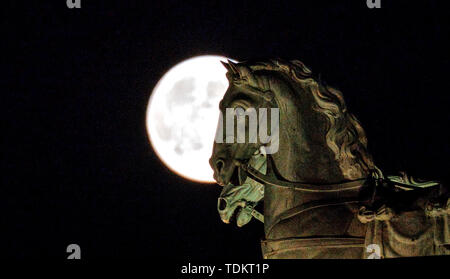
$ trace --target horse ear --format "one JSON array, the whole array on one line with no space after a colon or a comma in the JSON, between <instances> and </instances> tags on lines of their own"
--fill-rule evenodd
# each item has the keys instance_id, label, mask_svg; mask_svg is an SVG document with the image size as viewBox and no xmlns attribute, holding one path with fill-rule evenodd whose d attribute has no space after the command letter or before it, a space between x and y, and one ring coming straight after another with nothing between
<instances>
[{"instance_id":1,"label":"horse ear","mask_svg":"<svg viewBox=\"0 0 450 279\"><path fill-rule=\"evenodd\" d=\"M228 70L226 71L231 71L229 64L225 62L221 61L220 61L223 66Z\"/></svg>"},{"instance_id":2,"label":"horse ear","mask_svg":"<svg viewBox=\"0 0 450 279\"><path fill-rule=\"evenodd\" d=\"M239 73L235 65L229 60L228 59L228 63L221 61L220 61L222 64L227 70L231 76L239 76Z\"/></svg>"},{"instance_id":3,"label":"horse ear","mask_svg":"<svg viewBox=\"0 0 450 279\"><path fill-rule=\"evenodd\" d=\"M233 75L238 76L240 76L239 71L237 67L237 64L228 59L227 60L228 64L233 74Z\"/></svg>"}]
</instances>

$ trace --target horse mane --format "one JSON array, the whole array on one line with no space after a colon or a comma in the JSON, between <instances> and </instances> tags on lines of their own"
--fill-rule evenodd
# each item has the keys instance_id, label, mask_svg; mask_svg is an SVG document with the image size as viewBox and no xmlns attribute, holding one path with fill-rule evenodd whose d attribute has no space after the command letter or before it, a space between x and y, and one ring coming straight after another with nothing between
<instances>
[{"instance_id":1,"label":"horse mane","mask_svg":"<svg viewBox=\"0 0 450 279\"><path fill-rule=\"evenodd\" d=\"M279 59L265 62L252 63L246 62L234 64L233 69L238 71L239 77L246 76L247 81L249 77L259 85L262 85L260 81L256 81L252 73L260 70L277 71L283 73L296 83L310 91L315 101L313 109L318 112L324 115L328 121L326 140L328 146L333 152L341 170L346 178L351 179L356 179L361 177L361 175L366 175L375 168L372 158L367 149L367 137L360 123L354 115L348 112L343 96L342 92L332 87L326 85L321 81L313 78L311 70L306 67L302 62L297 60L287 61Z\"/></svg>"}]
</instances>

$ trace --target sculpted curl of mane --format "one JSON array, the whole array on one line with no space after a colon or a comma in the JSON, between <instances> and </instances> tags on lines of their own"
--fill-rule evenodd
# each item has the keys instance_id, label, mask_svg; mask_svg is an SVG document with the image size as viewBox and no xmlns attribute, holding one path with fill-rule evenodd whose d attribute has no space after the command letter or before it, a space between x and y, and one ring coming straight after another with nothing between
<instances>
[{"instance_id":1,"label":"sculpted curl of mane","mask_svg":"<svg viewBox=\"0 0 450 279\"><path fill-rule=\"evenodd\" d=\"M326 135L326 141L328 146L333 152L345 177L349 179L355 179L368 174L370 170L375 168L372 158L367 150L367 138L363 129L360 123L354 115L348 112L342 93L338 90L324 85L313 78L312 73L302 62L295 60L289 62L280 60L272 60L268 63L262 63L252 64L248 66L252 71L265 70L272 70L281 72L288 76L295 82L301 84L301 87L308 89L315 100L314 109L326 116L328 123L328 129Z\"/></svg>"}]
</instances>

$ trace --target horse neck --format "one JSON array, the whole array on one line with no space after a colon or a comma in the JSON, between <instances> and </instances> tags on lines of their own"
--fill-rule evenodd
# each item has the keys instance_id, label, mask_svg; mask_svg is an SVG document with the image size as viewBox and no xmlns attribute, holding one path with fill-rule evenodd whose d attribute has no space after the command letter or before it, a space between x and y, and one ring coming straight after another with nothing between
<instances>
[{"instance_id":1,"label":"horse neck","mask_svg":"<svg viewBox=\"0 0 450 279\"><path fill-rule=\"evenodd\" d=\"M324 139L322 141L320 136L311 130L312 125L308 125L300 119L305 119L304 115L300 115L299 111L287 111L283 112L280 110L280 136L279 149L277 153L272 154L273 170L279 179L295 182L301 182L309 184L335 184L346 180L332 152L328 147L326 143L325 135L322 135ZM294 208L308 207L308 204L330 201L338 201L343 198L357 198L359 195L359 190L344 191L346 193L336 192L310 192L300 191L287 187L280 187L269 185L265 185L264 204L264 222L266 237L286 238L299 236L299 232L297 228L282 229L272 235L273 229L285 212L292 212ZM302 236L307 236L314 235L314 229L310 231L306 229L302 232ZM316 130L324 134L324 127L317 127ZM337 235L344 229L340 227L335 229ZM301 224L298 228L308 228L308 225ZM314 117L310 117L306 119L313 121ZM328 215L320 217L326 219Z\"/></svg>"},{"instance_id":2,"label":"horse neck","mask_svg":"<svg viewBox=\"0 0 450 279\"><path fill-rule=\"evenodd\" d=\"M285 180L293 182L299 182L323 184L330 184L345 181L344 176L339 166L339 162L335 159L335 155L326 143L327 124L325 118L317 112L313 110L311 105L305 104L305 98L303 103L288 100L284 100L285 104L281 106L280 113L279 150L272 156L276 173Z\"/></svg>"},{"instance_id":3,"label":"horse neck","mask_svg":"<svg viewBox=\"0 0 450 279\"><path fill-rule=\"evenodd\" d=\"M302 182L308 184L337 184L336 188L340 187L337 183L364 177L346 178L334 153L328 146L326 136L328 129L328 120L324 115L313 109L314 99L310 92L296 88L298 91L290 90L295 86L283 87L283 83L274 83L273 91L277 92L276 99L280 114L279 147L278 152L272 154L272 169L279 179L294 182ZM358 198L360 189L342 192L338 191L326 192L310 192L300 191L287 187L278 187L269 184L265 185L264 204L265 225L266 237L271 238L269 234L273 225L277 223L283 214L295 208L306 206L311 203L340 200L344 198ZM298 236L298 232L294 230L288 230L283 233L283 237L289 237ZM336 228L336 233L341 232L340 228ZM308 235L309 231L305 231L303 235ZM305 228L299 224L298 228Z\"/></svg>"}]
</instances>

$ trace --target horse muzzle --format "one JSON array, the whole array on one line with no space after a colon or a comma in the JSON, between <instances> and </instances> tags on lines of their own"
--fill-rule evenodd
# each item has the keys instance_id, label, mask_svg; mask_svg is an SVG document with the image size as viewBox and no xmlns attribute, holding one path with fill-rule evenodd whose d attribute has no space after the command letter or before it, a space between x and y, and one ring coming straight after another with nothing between
<instances>
[{"instance_id":1,"label":"horse muzzle","mask_svg":"<svg viewBox=\"0 0 450 279\"><path fill-rule=\"evenodd\" d=\"M236 221L237 226L241 227L248 223L254 217L264 223L264 216L253 208L263 198L264 194L262 185L252 185L246 182L244 185L236 186L229 184L223 188L222 192L218 199L217 207L220 217L223 222L228 224Z\"/></svg>"},{"instance_id":2,"label":"horse muzzle","mask_svg":"<svg viewBox=\"0 0 450 279\"><path fill-rule=\"evenodd\" d=\"M220 158L216 159L210 158L210 164L214 171L214 178L219 185L224 186L229 184L238 185L242 185L247 177L246 172L242 170L241 166L241 162L235 159L227 161Z\"/></svg>"}]
</instances>

